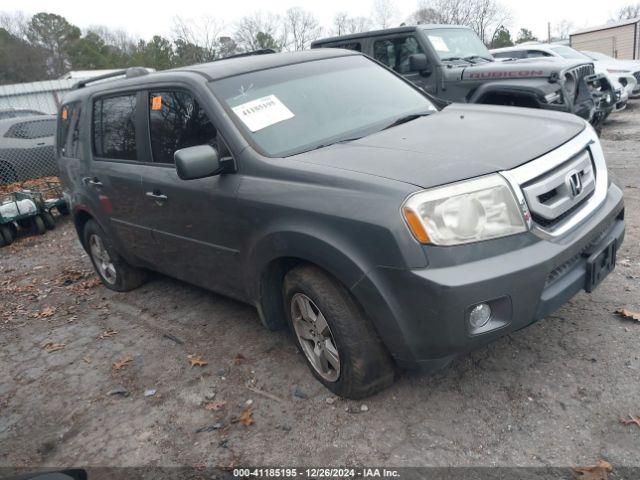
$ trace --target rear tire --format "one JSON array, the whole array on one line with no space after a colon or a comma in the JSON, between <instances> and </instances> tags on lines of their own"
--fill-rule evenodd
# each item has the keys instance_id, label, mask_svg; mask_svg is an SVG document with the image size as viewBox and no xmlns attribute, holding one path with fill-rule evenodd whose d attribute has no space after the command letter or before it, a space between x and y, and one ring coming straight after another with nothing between
<instances>
[{"instance_id":1,"label":"rear tire","mask_svg":"<svg viewBox=\"0 0 640 480\"><path fill-rule=\"evenodd\" d=\"M55 219L54 219L53 215L49 212L43 212L41 215L44 222L46 228L50 230L51 230L55 229L56 225Z\"/></svg>"},{"instance_id":2,"label":"rear tire","mask_svg":"<svg viewBox=\"0 0 640 480\"><path fill-rule=\"evenodd\" d=\"M3 224L4 225L0 225L0 237L2 241L3 245L1 246L7 246L12 244L14 240L14 236L12 231L9 225Z\"/></svg>"},{"instance_id":3,"label":"rear tire","mask_svg":"<svg viewBox=\"0 0 640 480\"><path fill-rule=\"evenodd\" d=\"M47 232L46 231L46 226L44 221L41 215L38 215L32 218L32 224L33 232L38 235L42 235Z\"/></svg>"},{"instance_id":4,"label":"rear tire","mask_svg":"<svg viewBox=\"0 0 640 480\"><path fill-rule=\"evenodd\" d=\"M83 233L84 244L90 257L97 274L104 285L109 289L120 292L124 292L132 290L143 284L147 278L147 272L141 269L129 265L116 251L111 240L100 226L93 220L89 220L85 225Z\"/></svg>"},{"instance_id":5,"label":"rear tire","mask_svg":"<svg viewBox=\"0 0 640 480\"><path fill-rule=\"evenodd\" d=\"M56 207L58 211L62 216L66 216L70 214L69 206L65 203L62 203Z\"/></svg>"},{"instance_id":6,"label":"rear tire","mask_svg":"<svg viewBox=\"0 0 640 480\"><path fill-rule=\"evenodd\" d=\"M344 398L357 399L367 397L391 385L394 381L395 371L393 360L365 314L344 286L320 269L312 266L301 266L293 269L285 277L283 290L286 314L296 343L314 376L331 391ZM311 310L312 321L305 321L303 311L308 298ZM316 329L312 326L324 325L323 317L327 325ZM320 359L314 358L314 351ZM324 354L328 361L321 358Z\"/></svg>"}]
</instances>

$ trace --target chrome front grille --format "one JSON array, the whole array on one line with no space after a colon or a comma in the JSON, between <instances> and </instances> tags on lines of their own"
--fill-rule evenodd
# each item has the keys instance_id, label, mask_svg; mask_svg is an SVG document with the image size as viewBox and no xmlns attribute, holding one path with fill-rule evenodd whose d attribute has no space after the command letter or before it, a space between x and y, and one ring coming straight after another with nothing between
<instances>
[{"instance_id":1,"label":"chrome front grille","mask_svg":"<svg viewBox=\"0 0 640 480\"><path fill-rule=\"evenodd\" d=\"M633 75L640 85L640 71L635 71L637 72L633 72Z\"/></svg>"},{"instance_id":2,"label":"chrome front grille","mask_svg":"<svg viewBox=\"0 0 640 480\"><path fill-rule=\"evenodd\" d=\"M533 232L545 237L560 237L587 219L605 200L608 188L608 175L603 153L595 131L588 126L576 137L548 153L517 168L501 173L510 183L520 203L524 216Z\"/></svg>"},{"instance_id":3,"label":"chrome front grille","mask_svg":"<svg viewBox=\"0 0 640 480\"><path fill-rule=\"evenodd\" d=\"M539 177L521 186L524 195L534 220L547 227L562 219L565 215L582 204L595 191L595 172L593 167L589 150L585 149L573 158L550 171L543 174Z\"/></svg>"}]
</instances>

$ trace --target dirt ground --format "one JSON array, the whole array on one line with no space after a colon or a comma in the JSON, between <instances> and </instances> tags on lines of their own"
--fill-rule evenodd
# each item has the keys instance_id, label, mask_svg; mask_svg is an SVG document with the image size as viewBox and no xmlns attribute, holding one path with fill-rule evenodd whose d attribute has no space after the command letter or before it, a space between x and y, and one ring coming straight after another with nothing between
<instances>
[{"instance_id":1,"label":"dirt ground","mask_svg":"<svg viewBox=\"0 0 640 480\"><path fill-rule=\"evenodd\" d=\"M57 229L41 237L24 237L0 253L0 466L280 465L507 466L559 466L592 464L602 457L615 466L640 466L640 425L622 425L620 417L640 414L640 323L613 315L618 307L640 312L640 105L640 100L610 120L601 135L610 170L625 185L627 234L616 269L592 296L582 293L549 318L460 359L436 375L404 374L392 388L362 402L339 400L314 380L285 332L271 333L262 328L253 308L160 275L141 288L126 294L114 293L97 284L88 259L80 247L70 221L62 218ZM189 355L200 356L206 365L190 366Z\"/></svg>"}]
</instances>

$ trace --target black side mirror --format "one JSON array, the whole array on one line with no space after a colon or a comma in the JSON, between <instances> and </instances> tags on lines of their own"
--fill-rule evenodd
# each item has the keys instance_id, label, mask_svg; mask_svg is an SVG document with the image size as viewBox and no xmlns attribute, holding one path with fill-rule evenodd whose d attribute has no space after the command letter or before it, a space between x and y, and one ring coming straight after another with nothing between
<instances>
[{"instance_id":1,"label":"black side mirror","mask_svg":"<svg viewBox=\"0 0 640 480\"><path fill-rule=\"evenodd\" d=\"M199 145L178 150L174 153L175 167L179 178L186 180L190 180L214 176L223 173L224 168L219 156L218 151L213 147L209 145Z\"/></svg>"},{"instance_id":2,"label":"black side mirror","mask_svg":"<svg viewBox=\"0 0 640 480\"><path fill-rule=\"evenodd\" d=\"M431 65L425 53L419 53L417 54L413 54L409 56L409 64L410 70L414 72L419 72L422 76L427 76L431 75L432 71Z\"/></svg>"}]
</instances>

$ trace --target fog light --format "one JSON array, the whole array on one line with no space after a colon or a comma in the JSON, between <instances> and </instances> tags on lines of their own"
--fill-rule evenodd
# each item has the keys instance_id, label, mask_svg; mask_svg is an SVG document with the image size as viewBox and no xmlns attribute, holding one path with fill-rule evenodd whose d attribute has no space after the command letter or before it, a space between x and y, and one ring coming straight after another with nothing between
<instances>
[{"instance_id":1,"label":"fog light","mask_svg":"<svg viewBox=\"0 0 640 480\"><path fill-rule=\"evenodd\" d=\"M490 320L492 311L489 305L485 303L477 304L470 312L469 317L469 322L472 328L476 329L484 327Z\"/></svg>"}]
</instances>

